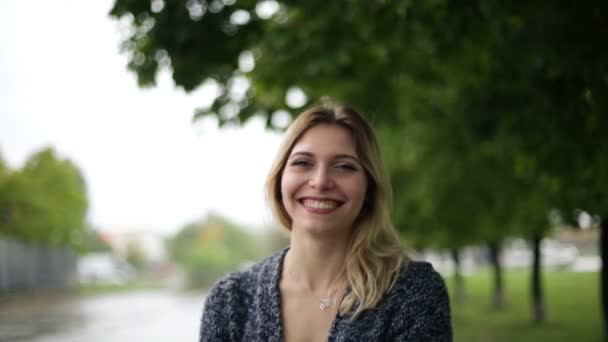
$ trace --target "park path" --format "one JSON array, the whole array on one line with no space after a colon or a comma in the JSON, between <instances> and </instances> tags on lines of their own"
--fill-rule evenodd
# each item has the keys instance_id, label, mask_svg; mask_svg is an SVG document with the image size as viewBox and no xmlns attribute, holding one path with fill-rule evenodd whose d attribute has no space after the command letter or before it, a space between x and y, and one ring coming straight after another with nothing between
<instances>
[{"instance_id":1,"label":"park path","mask_svg":"<svg viewBox=\"0 0 608 342\"><path fill-rule=\"evenodd\" d=\"M0 342L16 341L43 342L101 342L154 341L191 342L197 340L201 310L204 299L204 294L185 294L171 291L155 290L117 293L79 297L58 297L15 300L0 307Z\"/></svg>"}]
</instances>

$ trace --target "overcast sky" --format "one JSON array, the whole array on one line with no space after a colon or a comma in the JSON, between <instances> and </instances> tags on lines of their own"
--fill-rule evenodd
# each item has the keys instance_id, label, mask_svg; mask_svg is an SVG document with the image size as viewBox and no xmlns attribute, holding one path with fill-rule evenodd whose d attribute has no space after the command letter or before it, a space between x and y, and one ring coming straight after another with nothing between
<instances>
[{"instance_id":1,"label":"overcast sky","mask_svg":"<svg viewBox=\"0 0 608 342\"><path fill-rule=\"evenodd\" d=\"M262 121L255 121L243 128L218 131L213 125L193 126L191 120L194 108L210 101L211 88L201 88L189 95L174 87L169 75L162 75L156 88L142 90L137 87L134 75L126 71L126 56L119 53L120 36L117 23L106 16L112 4L111 0L84 1L80 0L1 0L0 5L0 154L13 167L19 167L31 153L45 146L52 146L62 157L69 158L80 167L87 182L90 205L88 219L90 223L102 230L132 229L172 234L183 224L206 215L211 209L251 228L268 225L271 221L263 195L264 178L280 142L280 135L264 131Z\"/></svg>"}]
</instances>

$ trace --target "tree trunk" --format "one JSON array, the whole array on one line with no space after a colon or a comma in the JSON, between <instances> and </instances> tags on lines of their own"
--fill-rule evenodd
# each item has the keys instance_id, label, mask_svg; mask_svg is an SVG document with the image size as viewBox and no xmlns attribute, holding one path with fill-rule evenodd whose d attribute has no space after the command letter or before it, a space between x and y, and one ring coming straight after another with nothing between
<instances>
[{"instance_id":1,"label":"tree trunk","mask_svg":"<svg viewBox=\"0 0 608 342\"><path fill-rule=\"evenodd\" d=\"M604 332L604 341L608 341L608 268L608 216L603 216L601 220L600 227L599 249L601 258L600 285L603 320Z\"/></svg>"},{"instance_id":2,"label":"tree trunk","mask_svg":"<svg viewBox=\"0 0 608 342\"><path fill-rule=\"evenodd\" d=\"M457 247L450 250L454 266L454 275L453 273L454 278L455 296L455 301L462 303L466 297L466 293L465 289L464 280L462 276L460 258L460 251Z\"/></svg>"},{"instance_id":3,"label":"tree trunk","mask_svg":"<svg viewBox=\"0 0 608 342\"><path fill-rule=\"evenodd\" d=\"M531 282L531 286L533 318L533 322L537 324L541 324L545 322L546 318L546 314L543 293L541 272L542 270L541 261L542 263L541 254L541 249L542 235L536 233L531 240L531 245L533 253L533 258Z\"/></svg>"},{"instance_id":4,"label":"tree trunk","mask_svg":"<svg viewBox=\"0 0 608 342\"><path fill-rule=\"evenodd\" d=\"M504 308L506 303L503 280L503 274L501 265L500 258L501 249L500 242L491 242L488 244L490 255L490 259L494 269L494 295L493 302L494 308L499 309Z\"/></svg>"}]
</instances>

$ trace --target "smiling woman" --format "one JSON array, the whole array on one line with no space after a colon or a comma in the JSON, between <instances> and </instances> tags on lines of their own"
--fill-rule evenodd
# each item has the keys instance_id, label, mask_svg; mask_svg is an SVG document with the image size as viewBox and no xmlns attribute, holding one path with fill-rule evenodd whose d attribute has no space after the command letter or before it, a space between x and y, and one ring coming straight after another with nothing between
<instances>
[{"instance_id":1,"label":"smiling woman","mask_svg":"<svg viewBox=\"0 0 608 342\"><path fill-rule=\"evenodd\" d=\"M353 139L346 129L336 125L320 124L309 129L294 146L281 175L281 202L292 223L290 228L293 234L299 234L323 237L336 236L338 241L346 242L350 234L350 228L361 210L366 191L367 183L366 175L355 150Z\"/></svg>"},{"instance_id":2,"label":"smiling woman","mask_svg":"<svg viewBox=\"0 0 608 342\"><path fill-rule=\"evenodd\" d=\"M349 107L326 105L305 110L290 126L267 179L267 192L269 203L278 221L291 233L290 246L245 271L230 274L218 282L210 291L206 301L201 324L200 341L421 341L452 341L449 301L443 280L428 263L410 261L405 254L390 219L390 183L381 161L379 148L372 128L359 113Z\"/></svg>"}]
</instances>

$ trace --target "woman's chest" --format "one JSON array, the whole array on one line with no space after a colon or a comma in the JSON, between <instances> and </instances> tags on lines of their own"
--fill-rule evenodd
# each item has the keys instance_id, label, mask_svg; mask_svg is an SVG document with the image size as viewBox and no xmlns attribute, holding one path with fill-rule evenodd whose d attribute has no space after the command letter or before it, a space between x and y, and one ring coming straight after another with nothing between
<instances>
[{"instance_id":1,"label":"woman's chest","mask_svg":"<svg viewBox=\"0 0 608 342\"><path fill-rule=\"evenodd\" d=\"M337 308L321 310L318 303L314 305L298 301L287 301L284 297L280 305L271 305L278 310L270 310L266 305L254 306L258 310L251 310L247 316L246 322L240 334L232 336L232 341L269 341L273 342L328 341L334 342L361 341L384 341L391 340L389 332L391 321L386 315L376 315L365 312L356 319L352 320L348 317L336 315ZM269 304L266 300L259 303Z\"/></svg>"},{"instance_id":2,"label":"woman's chest","mask_svg":"<svg viewBox=\"0 0 608 342\"><path fill-rule=\"evenodd\" d=\"M331 329L337 313L337 308L335 304L327 303L322 304L320 299L301 297L296 296L290 297L283 297L281 311L284 341L289 342L308 342L327 341Z\"/></svg>"}]
</instances>

